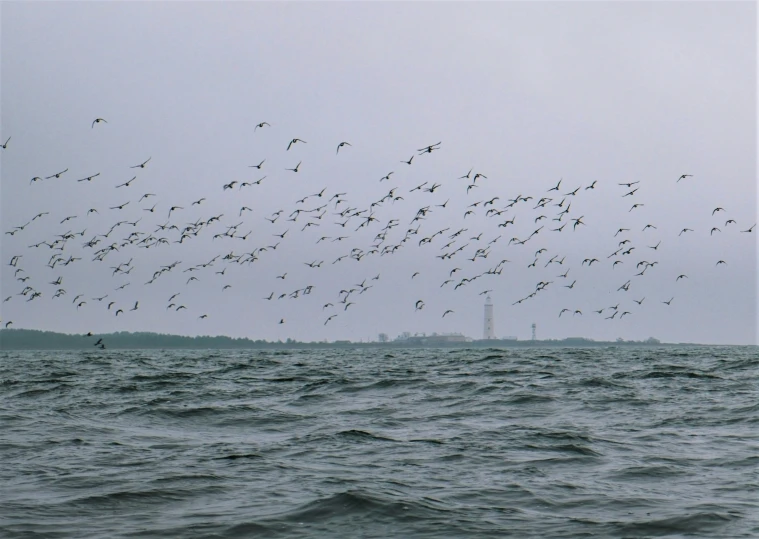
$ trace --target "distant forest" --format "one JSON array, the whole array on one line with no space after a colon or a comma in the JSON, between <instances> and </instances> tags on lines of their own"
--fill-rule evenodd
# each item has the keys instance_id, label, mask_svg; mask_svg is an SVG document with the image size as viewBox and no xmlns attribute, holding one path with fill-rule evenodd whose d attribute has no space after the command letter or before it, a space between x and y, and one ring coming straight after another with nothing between
<instances>
[{"instance_id":1,"label":"distant forest","mask_svg":"<svg viewBox=\"0 0 759 539\"><path fill-rule=\"evenodd\" d=\"M220 336L198 336L192 337L146 332L120 332L88 336L83 334L67 334L45 331L21 329L2 329L0 333L0 350L59 350L90 349L97 340L102 338L107 348L120 349L242 349L280 347L312 347L321 343L299 343L289 339L283 342L269 342L261 340L254 341L249 339Z\"/></svg>"},{"instance_id":2,"label":"distant forest","mask_svg":"<svg viewBox=\"0 0 759 539\"><path fill-rule=\"evenodd\" d=\"M87 335L81 334L66 334L46 331L22 329L1 329L0 334L0 350L80 350L91 349L100 338L108 349L206 349L325 348L386 347L395 348L418 347L475 348L540 346L553 347L581 347L643 345L668 345L655 339L644 341L619 341L612 342L598 341L582 338L570 338L559 340L525 341L507 340L482 340L470 342L428 343L396 341L386 342L355 342L347 341L323 342L302 342L289 339L282 341L253 340L223 336L197 336L193 337L147 332L123 332ZM683 345L688 343L677 343Z\"/></svg>"}]
</instances>

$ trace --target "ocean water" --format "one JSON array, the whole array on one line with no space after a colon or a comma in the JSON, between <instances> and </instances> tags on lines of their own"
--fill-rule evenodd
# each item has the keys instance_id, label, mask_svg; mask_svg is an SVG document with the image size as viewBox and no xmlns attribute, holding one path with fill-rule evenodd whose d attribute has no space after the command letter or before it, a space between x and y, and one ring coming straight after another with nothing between
<instances>
[{"instance_id":1,"label":"ocean water","mask_svg":"<svg viewBox=\"0 0 759 539\"><path fill-rule=\"evenodd\" d=\"M448 538L453 537L688 537L759 537L759 352L756 347L608 348L584 349L404 349L284 351L116 351L0 352L0 537L282 537Z\"/></svg>"}]
</instances>

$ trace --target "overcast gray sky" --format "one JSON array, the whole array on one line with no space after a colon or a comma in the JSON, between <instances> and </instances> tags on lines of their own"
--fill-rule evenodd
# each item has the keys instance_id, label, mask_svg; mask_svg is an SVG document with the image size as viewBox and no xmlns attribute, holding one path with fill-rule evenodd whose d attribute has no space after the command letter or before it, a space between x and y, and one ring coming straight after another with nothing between
<instances>
[{"instance_id":1,"label":"overcast gray sky","mask_svg":"<svg viewBox=\"0 0 759 539\"><path fill-rule=\"evenodd\" d=\"M492 289L497 335L527 339L535 321L539 338L590 337L747 344L757 342L757 229L745 233L757 220L756 4L751 2L317 3L4 3L0 5L2 140L1 224L2 228L2 321L15 327L70 332L150 331L298 340L373 339L380 332L456 332L482 337L484 292ZM155 273L174 262L180 262L148 284ZM426 154L417 151L439 141L439 149ZM427 205L425 219L411 221ZM189 237L176 243L190 222Z\"/></svg>"}]
</instances>

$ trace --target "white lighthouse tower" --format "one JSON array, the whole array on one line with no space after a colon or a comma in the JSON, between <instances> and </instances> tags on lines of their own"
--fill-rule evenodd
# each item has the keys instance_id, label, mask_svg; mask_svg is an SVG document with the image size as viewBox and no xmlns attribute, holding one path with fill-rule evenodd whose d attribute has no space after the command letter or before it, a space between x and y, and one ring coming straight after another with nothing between
<instances>
[{"instance_id":1,"label":"white lighthouse tower","mask_svg":"<svg viewBox=\"0 0 759 539\"><path fill-rule=\"evenodd\" d=\"M493 305L489 294L486 298L486 302L484 308L484 329L483 338L487 340L496 339L494 328Z\"/></svg>"}]
</instances>

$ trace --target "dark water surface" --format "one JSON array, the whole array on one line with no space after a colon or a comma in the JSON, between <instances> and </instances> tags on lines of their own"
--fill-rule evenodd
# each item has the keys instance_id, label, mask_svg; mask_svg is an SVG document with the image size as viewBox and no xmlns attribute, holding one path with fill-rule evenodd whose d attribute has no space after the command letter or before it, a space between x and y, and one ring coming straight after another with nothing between
<instances>
[{"instance_id":1,"label":"dark water surface","mask_svg":"<svg viewBox=\"0 0 759 539\"><path fill-rule=\"evenodd\" d=\"M0 537L37 537L525 537L759 537L759 353L756 347L673 348L609 348L598 349L221 351L1 352L0 362Z\"/></svg>"}]
</instances>

